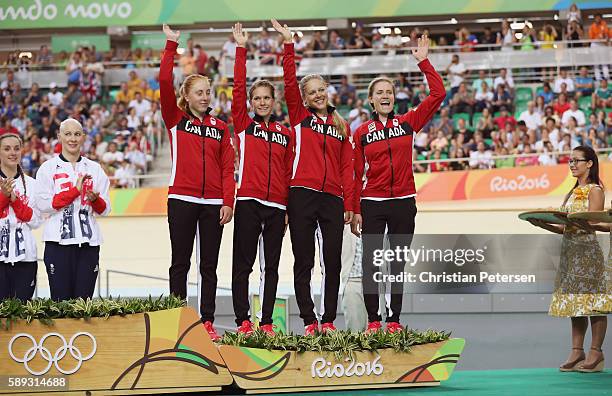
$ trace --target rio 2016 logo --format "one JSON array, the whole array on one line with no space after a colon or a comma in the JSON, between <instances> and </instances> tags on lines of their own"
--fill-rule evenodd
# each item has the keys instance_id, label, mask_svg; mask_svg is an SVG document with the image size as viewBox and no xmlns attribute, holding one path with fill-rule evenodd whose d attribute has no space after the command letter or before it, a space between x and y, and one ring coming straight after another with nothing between
<instances>
[{"instance_id":1,"label":"rio 2016 logo","mask_svg":"<svg viewBox=\"0 0 612 396\"><path fill-rule=\"evenodd\" d=\"M490 188L491 192L514 191L523 191L541 189L548 189L550 186L550 182L545 172L539 177L529 178L524 175L520 175L513 179L509 179L499 176L492 178L490 182Z\"/></svg>"},{"instance_id":2,"label":"rio 2016 logo","mask_svg":"<svg viewBox=\"0 0 612 396\"><path fill-rule=\"evenodd\" d=\"M335 376L339 378L344 377L351 377L354 375L358 377L374 375L378 376L382 374L384 370L383 364L379 362L381 356L377 356L372 362L368 361L364 363L346 358L345 361L348 365L348 366L338 363L334 365L332 363L321 357L314 360L311 366L311 372L312 378L330 378Z\"/></svg>"},{"instance_id":3,"label":"rio 2016 logo","mask_svg":"<svg viewBox=\"0 0 612 396\"><path fill-rule=\"evenodd\" d=\"M20 333L13 336L8 345L9 354L13 360L19 363L23 363L26 370L31 374L37 376L47 374L53 365L59 372L65 375L69 375L78 371L82 365L84 361L90 360L95 354L97 349L97 344L94 336L87 332L76 332L68 342L63 335L55 332L51 332L43 336L38 343L32 335L25 333ZM20 338L26 338L33 344L30 348L26 350L22 357L15 356L13 345ZM89 338L92 344L91 352L84 356L80 349L74 345L75 340L81 336ZM36 356L39 352L43 360L47 361L47 365L41 370L35 370L31 368L29 364ZM53 353L44 346L45 341L52 337L56 337L62 342L61 346ZM65 369L60 366L60 362L65 357L68 352L77 363L70 369Z\"/></svg>"}]
</instances>

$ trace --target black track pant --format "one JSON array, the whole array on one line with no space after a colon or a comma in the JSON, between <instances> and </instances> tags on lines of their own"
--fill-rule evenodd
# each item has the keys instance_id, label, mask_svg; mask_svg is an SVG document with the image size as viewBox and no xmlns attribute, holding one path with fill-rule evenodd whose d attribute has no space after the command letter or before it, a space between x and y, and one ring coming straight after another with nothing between
<instances>
[{"instance_id":1,"label":"black track pant","mask_svg":"<svg viewBox=\"0 0 612 396\"><path fill-rule=\"evenodd\" d=\"M381 320L379 309L379 284L374 281L374 274L381 271L381 267L374 265L373 258L374 250L383 249L383 239L386 227L391 249L395 250L396 247L410 247L415 226L415 218L417 210L414 198L405 198L380 201L366 200L361 201L363 245L363 279L364 300L368 314L368 321L372 322ZM390 304L387 308L387 322L399 322L402 305L403 283L394 281L391 285L391 295ZM390 264L390 274L397 275L403 271L406 262L393 260Z\"/></svg>"},{"instance_id":2,"label":"black track pant","mask_svg":"<svg viewBox=\"0 0 612 396\"><path fill-rule=\"evenodd\" d=\"M245 320L250 320L249 313L249 276L252 272L258 246L259 246L260 269L261 273L259 293L262 309L260 325L271 324L278 282L278 271L282 244L285 228L285 210L265 205L255 200L240 200L236 202L234 221L232 275L232 288L233 304L237 326Z\"/></svg>"},{"instance_id":3,"label":"black track pant","mask_svg":"<svg viewBox=\"0 0 612 396\"><path fill-rule=\"evenodd\" d=\"M172 252L171 257L171 265L169 270L170 282L170 293L183 299L187 298L187 279L196 231L199 230L199 269L201 278L200 287L200 314L203 321L214 321L215 303L217 280L216 272L223 228L219 223L221 205L198 204L170 198L168 202L168 219Z\"/></svg>"},{"instance_id":4,"label":"black track pant","mask_svg":"<svg viewBox=\"0 0 612 396\"><path fill-rule=\"evenodd\" d=\"M56 301L77 298L91 298L93 295L99 271L99 256L100 246L89 246L89 244L75 245L61 245L56 242L49 242L45 242L44 259L49 282L51 298Z\"/></svg>"},{"instance_id":5,"label":"black track pant","mask_svg":"<svg viewBox=\"0 0 612 396\"><path fill-rule=\"evenodd\" d=\"M35 290L37 270L37 261L29 262L23 261L15 263L8 263L0 262L0 300L11 298L16 298L25 301L30 300L33 296Z\"/></svg>"},{"instance_id":6,"label":"black track pant","mask_svg":"<svg viewBox=\"0 0 612 396\"><path fill-rule=\"evenodd\" d=\"M322 323L333 322L336 317L340 279L342 239L344 223L344 211L342 199L333 195L304 188L290 188L288 210L290 233L294 258L294 286L296 298L300 313L305 325L309 325L317 320L311 293L311 276L314 265L315 246L314 242L316 227L320 229L319 248L321 252L323 274L323 298L324 311L322 315Z\"/></svg>"}]
</instances>

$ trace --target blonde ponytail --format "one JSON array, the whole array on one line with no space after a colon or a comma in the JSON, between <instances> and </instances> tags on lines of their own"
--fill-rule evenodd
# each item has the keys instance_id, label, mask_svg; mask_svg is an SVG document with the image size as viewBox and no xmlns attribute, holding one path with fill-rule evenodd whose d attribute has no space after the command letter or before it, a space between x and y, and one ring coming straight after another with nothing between
<instances>
[{"instance_id":1,"label":"blonde ponytail","mask_svg":"<svg viewBox=\"0 0 612 396\"><path fill-rule=\"evenodd\" d=\"M340 135L341 135L346 138L347 136L347 126L345 121L342 117L338 112L339 111L335 110L334 111L332 115L333 119L333 123Z\"/></svg>"}]
</instances>

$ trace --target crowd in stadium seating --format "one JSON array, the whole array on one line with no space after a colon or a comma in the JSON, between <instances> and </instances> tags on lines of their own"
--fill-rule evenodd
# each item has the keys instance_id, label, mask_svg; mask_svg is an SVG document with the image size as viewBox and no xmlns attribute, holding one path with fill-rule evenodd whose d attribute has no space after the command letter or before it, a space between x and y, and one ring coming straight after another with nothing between
<instances>
[{"instance_id":1,"label":"crowd in stadium seating","mask_svg":"<svg viewBox=\"0 0 612 396\"><path fill-rule=\"evenodd\" d=\"M102 99L99 72L94 63L84 63L72 69L70 65L66 68L68 83L67 89L59 89L56 83L51 83L49 89L44 91L34 82L28 91L21 88L15 77L15 72L10 70L3 76L0 85L0 133L7 130L21 134L24 139L24 152L21 165L26 173L34 175L41 164L60 150L57 139L57 132L61 121L68 117L80 120L87 135L85 154L88 158L100 161L110 176L115 176L114 185L118 187L135 187L136 181L129 176L146 173L161 142L163 128L159 106L159 86L157 80L142 81L134 70L130 74L130 80L124 83L112 103ZM77 58L72 59L78 64Z\"/></svg>"}]
</instances>

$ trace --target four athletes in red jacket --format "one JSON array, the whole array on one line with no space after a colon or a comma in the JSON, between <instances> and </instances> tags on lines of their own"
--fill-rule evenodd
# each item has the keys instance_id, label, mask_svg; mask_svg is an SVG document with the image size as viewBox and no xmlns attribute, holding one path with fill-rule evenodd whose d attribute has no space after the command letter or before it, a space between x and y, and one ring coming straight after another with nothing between
<instances>
[{"instance_id":1,"label":"four athletes in red jacket","mask_svg":"<svg viewBox=\"0 0 612 396\"><path fill-rule=\"evenodd\" d=\"M297 81L292 35L288 27L272 20L273 27L284 37L283 67L286 99L291 125L290 131L271 118L275 95L274 86L267 80L255 81L247 94L254 117L247 113L246 47L247 35L238 22L233 30L237 45L232 108L236 149L240 158L237 193L232 179L234 151L226 124L209 114L210 83L206 77L190 74L181 85L178 106L174 92L172 70L179 34L164 25L167 41L160 69L162 114L170 135L172 154L172 173L169 190L168 213L172 250L170 292L185 299L187 274L195 233L199 226L202 321L213 338L217 337L213 326L216 288L216 269L223 225L231 220L236 199L236 216L234 228L232 277L233 303L239 332L250 334L254 325L249 321L248 282L259 243L261 274L260 294L263 298L260 329L273 334L272 315L277 285L281 246L288 217L294 260L294 283L296 299L307 335L334 330L340 278L343 225L351 223L354 234L364 233L363 280L370 332L381 328L377 286L373 281L372 251L381 247L385 229L393 246L411 244L416 212L412 157L413 137L434 115L445 96L442 80L427 59L429 39L422 36L413 52L430 85L431 95L414 110L402 115L393 114L395 92L393 80L379 77L369 84L368 98L374 110L373 117L355 131L352 143L349 125L328 102L327 83L321 75L309 75ZM318 241L323 281L321 292L321 312L317 314L312 297L311 274L314 267L315 237ZM400 330L399 318L402 302L402 285L392 286L392 299L387 314L387 331ZM403 263L392 263L393 273L402 271Z\"/></svg>"}]
</instances>

